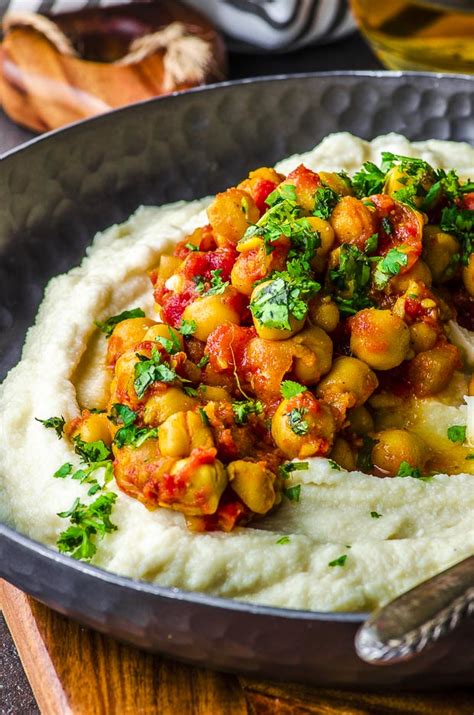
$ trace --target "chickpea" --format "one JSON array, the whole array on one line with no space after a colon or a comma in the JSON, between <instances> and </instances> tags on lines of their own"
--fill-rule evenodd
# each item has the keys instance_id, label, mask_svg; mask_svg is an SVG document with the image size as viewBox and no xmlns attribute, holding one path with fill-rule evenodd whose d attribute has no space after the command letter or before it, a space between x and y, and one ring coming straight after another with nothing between
<instances>
[{"instance_id":1,"label":"chickpea","mask_svg":"<svg viewBox=\"0 0 474 715\"><path fill-rule=\"evenodd\" d=\"M355 457L349 444L345 439L338 437L335 442L333 448L330 453L330 458L340 466L348 471L353 471L356 467Z\"/></svg>"},{"instance_id":2,"label":"chickpea","mask_svg":"<svg viewBox=\"0 0 474 715\"><path fill-rule=\"evenodd\" d=\"M162 255L160 258L158 266L156 272L157 278L161 279L165 281L177 272L182 264L182 260L176 256Z\"/></svg>"},{"instance_id":3,"label":"chickpea","mask_svg":"<svg viewBox=\"0 0 474 715\"><path fill-rule=\"evenodd\" d=\"M169 507L190 515L212 514L216 512L221 497L227 485L227 475L223 464L217 459L212 463L201 464L192 456L177 461L171 469L171 476L177 477L172 488L167 495L165 488L160 489L160 505ZM175 487L180 484L184 486L180 489Z\"/></svg>"},{"instance_id":4,"label":"chickpea","mask_svg":"<svg viewBox=\"0 0 474 715\"><path fill-rule=\"evenodd\" d=\"M245 191L235 188L231 188L224 192L217 194L214 200L207 210L209 221L216 235L216 241L219 246L231 244L236 244L242 237L249 226L256 223L260 217L260 213L252 197Z\"/></svg>"},{"instance_id":5,"label":"chickpea","mask_svg":"<svg viewBox=\"0 0 474 715\"><path fill-rule=\"evenodd\" d=\"M326 267L326 260L327 256L334 244L335 238L335 233L329 221L326 221L318 217L308 217L307 220L313 230L319 233L320 245L316 250L314 258L311 260L311 264L314 270L321 273Z\"/></svg>"},{"instance_id":6,"label":"chickpea","mask_svg":"<svg viewBox=\"0 0 474 715\"><path fill-rule=\"evenodd\" d=\"M435 283L443 283L453 277L456 266L453 262L453 257L460 252L460 243L453 235L443 232L438 225L425 225L423 229L423 257L430 270Z\"/></svg>"},{"instance_id":7,"label":"chickpea","mask_svg":"<svg viewBox=\"0 0 474 715\"><path fill-rule=\"evenodd\" d=\"M112 436L110 428L111 424L105 413L91 413L86 409L82 416L77 422L73 430L70 435L71 439L78 437L85 442L93 442L101 440L109 447L112 441Z\"/></svg>"},{"instance_id":8,"label":"chickpea","mask_svg":"<svg viewBox=\"0 0 474 715\"><path fill-rule=\"evenodd\" d=\"M383 193L387 194L396 199L394 193L413 184L414 180L407 172L402 170L399 166L394 166L388 171L386 178ZM427 192L434 182L434 177L431 170L425 172L420 180L417 175L416 181L419 181L424 190ZM415 205L420 208L423 202L423 196L415 196L414 201Z\"/></svg>"},{"instance_id":9,"label":"chickpea","mask_svg":"<svg viewBox=\"0 0 474 715\"><path fill-rule=\"evenodd\" d=\"M336 303L328 296L318 295L310 301L308 308L308 313L310 321L315 325L321 328L326 332L329 333L333 332L339 323L340 317L339 309Z\"/></svg>"},{"instance_id":10,"label":"chickpea","mask_svg":"<svg viewBox=\"0 0 474 715\"><path fill-rule=\"evenodd\" d=\"M297 380L305 384L316 384L320 379L321 375L325 374L330 370L332 362L333 345L332 341L329 337L322 329L315 326L311 326L306 328L292 338L294 342L308 348L308 354L301 357L295 357L293 369Z\"/></svg>"},{"instance_id":11,"label":"chickpea","mask_svg":"<svg viewBox=\"0 0 474 715\"><path fill-rule=\"evenodd\" d=\"M411 384L416 395L420 397L425 397L437 394L447 387L453 376L456 369L461 367L460 357L458 348L448 342L443 342L431 349L417 354L408 364L408 377Z\"/></svg>"},{"instance_id":12,"label":"chickpea","mask_svg":"<svg viewBox=\"0 0 474 715\"><path fill-rule=\"evenodd\" d=\"M368 238L377 232L376 222L374 212L361 201L351 196L344 196L338 203L333 210L330 221L335 233L336 239L339 244L348 243L356 245L360 250L364 250Z\"/></svg>"},{"instance_id":13,"label":"chickpea","mask_svg":"<svg viewBox=\"0 0 474 715\"><path fill-rule=\"evenodd\" d=\"M155 321L144 317L127 319L122 321L116 325L108 342L106 362L108 366L113 366L121 355L134 347L137 343L142 342L147 331L151 326L155 325Z\"/></svg>"},{"instance_id":14,"label":"chickpea","mask_svg":"<svg viewBox=\"0 0 474 715\"><path fill-rule=\"evenodd\" d=\"M183 458L189 456L192 450L198 448L208 449L214 447L214 443L211 431L208 426L204 425L200 415L190 411L182 411L173 413L162 423L159 429L159 445L160 453L164 456L178 458Z\"/></svg>"},{"instance_id":15,"label":"chickpea","mask_svg":"<svg viewBox=\"0 0 474 715\"><path fill-rule=\"evenodd\" d=\"M253 322L258 335L261 338L274 341L287 339L302 329L305 319L299 320L290 315L289 321L290 329L282 328L265 327L253 314ZM262 292L267 292L272 285L274 281L266 281L258 285L253 290L250 302L250 306L261 296Z\"/></svg>"},{"instance_id":16,"label":"chickpea","mask_svg":"<svg viewBox=\"0 0 474 715\"><path fill-rule=\"evenodd\" d=\"M237 293L234 288L228 287L222 294L205 296L201 297L187 305L183 313L183 319L189 321L194 320L197 326L194 337L202 341L206 341L210 334L221 324L226 323L240 324L240 317L239 312L233 303L233 299Z\"/></svg>"},{"instance_id":17,"label":"chickpea","mask_svg":"<svg viewBox=\"0 0 474 715\"><path fill-rule=\"evenodd\" d=\"M432 349L435 345L438 339L438 333L434 327L424 322L418 322L413 324L409 327L411 347L415 353L420 353Z\"/></svg>"},{"instance_id":18,"label":"chickpea","mask_svg":"<svg viewBox=\"0 0 474 715\"><path fill-rule=\"evenodd\" d=\"M175 329L165 323L157 323L148 329L143 338L144 341L156 341L157 337L161 337L170 340L174 343L179 343L180 349L182 352L184 349L184 340L182 335Z\"/></svg>"},{"instance_id":19,"label":"chickpea","mask_svg":"<svg viewBox=\"0 0 474 715\"><path fill-rule=\"evenodd\" d=\"M315 205L315 193L317 189L321 187L321 181L319 175L301 164L297 168L290 172L284 181L279 186L287 185L294 186L296 191L297 201L304 211L311 213Z\"/></svg>"},{"instance_id":20,"label":"chickpea","mask_svg":"<svg viewBox=\"0 0 474 715\"><path fill-rule=\"evenodd\" d=\"M462 275L463 282L466 289L468 293L471 297L474 297L474 254L471 254L469 258L468 264L463 268Z\"/></svg>"},{"instance_id":21,"label":"chickpea","mask_svg":"<svg viewBox=\"0 0 474 715\"><path fill-rule=\"evenodd\" d=\"M205 384L201 384L198 389L199 395L202 400L206 402L231 402L232 400L231 396L229 391L223 387L219 386L214 386Z\"/></svg>"},{"instance_id":22,"label":"chickpea","mask_svg":"<svg viewBox=\"0 0 474 715\"><path fill-rule=\"evenodd\" d=\"M143 400L139 399L134 386L135 373L135 366L139 360L136 355L134 350L129 350L120 356L115 366L114 376L111 383L111 395L109 405L116 403L124 403L133 409L137 409L142 404Z\"/></svg>"},{"instance_id":23,"label":"chickpea","mask_svg":"<svg viewBox=\"0 0 474 715\"><path fill-rule=\"evenodd\" d=\"M317 396L335 408L338 412L340 421L344 421L346 410L363 405L379 385L375 374L366 363L352 357L341 356L334 360L331 370L321 381L318 385L316 391Z\"/></svg>"},{"instance_id":24,"label":"chickpea","mask_svg":"<svg viewBox=\"0 0 474 715\"><path fill-rule=\"evenodd\" d=\"M350 343L351 351L360 359L367 363L370 367L380 370L387 370L400 365L407 356L410 349L410 333L407 325L402 319L388 310L379 310L372 307L358 312L350 321L351 336Z\"/></svg>"},{"instance_id":25,"label":"chickpea","mask_svg":"<svg viewBox=\"0 0 474 715\"><path fill-rule=\"evenodd\" d=\"M193 410L199 404L196 399L187 395L178 387L171 386L163 389L163 391L155 393L146 401L143 418L145 424L154 426L162 424L166 420L172 415L177 412Z\"/></svg>"},{"instance_id":26,"label":"chickpea","mask_svg":"<svg viewBox=\"0 0 474 715\"><path fill-rule=\"evenodd\" d=\"M350 184L350 180L342 175L335 172L328 172L320 171L319 174L320 178L324 185L330 188L340 196L354 195Z\"/></svg>"},{"instance_id":27,"label":"chickpea","mask_svg":"<svg viewBox=\"0 0 474 715\"><path fill-rule=\"evenodd\" d=\"M276 495L274 487L275 475L261 462L252 462L244 460L237 460L230 463L227 467L227 471L230 485L233 490L250 510L258 514L265 514L274 506L276 499Z\"/></svg>"},{"instance_id":28,"label":"chickpea","mask_svg":"<svg viewBox=\"0 0 474 715\"><path fill-rule=\"evenodd\" d=\"M374 421L372 416L369 411L363 404L349 411L348 416L350 429L357 435L362 436L366 435L374 431Z\"/></svg>"},{"instance_id":29,"label":"chickpea","mask_svg":"<svg viewBox=\"0 0 474 715\"><path fill-rule=\"evenodd\" d=\"M399 293L403 293L409 290L409 287L412 281L424 283L428 288L432 286L432 275L426 263L422 260L418 259L411 269L403 273L401 273L391 278L389 284L390 292Z\"/></svg>"},{"instance_id":30,"label":"chickpea","mask_svg":"<svg viewBox=\"0 0 474 715\"><path fill-rule=\"evenodd\" d=\"M325 456L330 450L334 441L336 429L335 420L330 407L323 402L316 399L310 392L306 391L288 400L284 399L280 404L273 416L271 430L274 441L277 445L288 458L303 458L316 455Z\"/></svg>"},{"instance_id":31,"label":"chickpea","mask_svg":"<svg viewBox=\"0 0 474 715\"><path fill-rule=\"evenodd\" d=\"M372 461L375 469L383 475L392 477L397 475L402 462L407 462L412 468L419 468L423 473L428 457L428 449L422 439L413 433L403 429L387 429L376 434L375 438L377 441L372 450Z\"/></svg>"}]
</instances>

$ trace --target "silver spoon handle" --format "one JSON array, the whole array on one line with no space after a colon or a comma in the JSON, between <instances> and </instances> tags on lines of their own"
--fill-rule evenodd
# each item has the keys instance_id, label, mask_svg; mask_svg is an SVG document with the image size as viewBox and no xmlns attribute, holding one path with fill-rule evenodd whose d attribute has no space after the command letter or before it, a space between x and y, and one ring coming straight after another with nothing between
<instances>
[{"instance_id":1,"label":"silver spoon handle","mask_svg":"<svg viewBox=\"0 0 474 715\"><path fill-rule=\"evenodd\" d=\"M463 619L474 614L474 556L471 556L445 571L422 583L373 613L357 632L355 640L356 652L362 660L375 665L387 665L412 659L429 645L435 642L442 636L454 630Z\"/></svg>"}]
</instances>

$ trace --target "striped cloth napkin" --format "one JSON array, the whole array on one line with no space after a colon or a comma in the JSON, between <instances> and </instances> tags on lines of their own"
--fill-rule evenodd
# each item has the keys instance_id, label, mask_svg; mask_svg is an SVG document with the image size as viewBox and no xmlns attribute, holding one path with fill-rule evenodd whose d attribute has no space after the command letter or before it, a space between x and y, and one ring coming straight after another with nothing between
<instances>
[{"instance_id":1,"label":"striped cloth napkin","mask_svg":"<svg viewBox=\"0 0 474 715\"><path fill-rule=\"evenodd\" d=\"M189 5L207 15L213 23L217 27L233 40L234 47L240 49L249 49L257 47L261 50L285 52L311 44L323 44L342 37L355 28L346 0L183 0ZM132 0L0 0L0 16L9 11L25 11L54 14L94 7L108 7L127 4Z\"/></svg>"}]
</instances>

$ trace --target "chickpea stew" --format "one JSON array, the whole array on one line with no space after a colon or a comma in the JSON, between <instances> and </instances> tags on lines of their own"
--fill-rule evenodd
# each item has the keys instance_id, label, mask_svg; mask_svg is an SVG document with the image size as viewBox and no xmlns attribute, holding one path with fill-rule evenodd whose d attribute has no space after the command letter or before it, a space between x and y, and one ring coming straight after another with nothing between
<instances>
[{"instance_id":1,"label":"chickpea stew","mask_svg":"<svg viewBox=\"0 0 474 715\"><path fill-rule=\"evenodd\" d=\"M140 307L97 324L108 340L106 362L113 377L106 411L88 410L67 423L45 424L66 434L89 466L78 478L92 483L90 494L100 490L93 475L96 464L106 464L106 481L115 478L118 488L150 509L161 507L182 512L191 531L229 531L275 510L283 499L299 500L299 487L287 486L290 474L307 468L307 459L326 456L335 469L362 471L376 479L409 476L422 479L441 471L451 474L465 472L470 453L465 425L453 425L447 444L429 445L410 423L418 408L433 397L458 406L463 394L474 394L474 384L449 328L452 320L471 331L474 327L474 182L460 181L455 171L436 170L423 160L383 152L381 167L367 161L351 178L345 172L312 171L302 164L285 176L268 167L258 168L239 184L217 195L207 209L208 223L193 231L150 272L157 319L148 318ZM96 532L112 530L109 517L114 496L101 493L93 522ZM69 530L58 546L80 558L90 558L90 546ZM85 518L77 504L68 516L73 528ZM61 478L73 471L63 464Z\"/></svg>"}]
</instances>

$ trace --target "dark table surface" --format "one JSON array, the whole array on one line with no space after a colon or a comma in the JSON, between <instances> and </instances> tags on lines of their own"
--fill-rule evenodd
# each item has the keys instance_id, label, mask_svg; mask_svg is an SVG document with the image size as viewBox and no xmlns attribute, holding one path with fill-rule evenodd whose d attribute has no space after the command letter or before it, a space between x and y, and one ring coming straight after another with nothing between
<instances>
[{"instance_id":1,"label":"dark table surface","mask_svg":"<svg viewBox=\"0 0 474 715\"><path fill-rule=\"evenodd\" d=\"M358 32L334 44L308 48L290 54L278 55L230 54L229 63L229 79L237 79L255 76L330 70L363 70L384 69ZM35 715L39 712L10 635L3 619L0 614L0 715ZM0 154L33 137L32 133L17 126L0 110Z\"/></svg>"}]
</instances>

